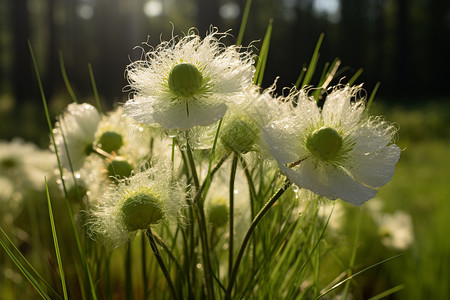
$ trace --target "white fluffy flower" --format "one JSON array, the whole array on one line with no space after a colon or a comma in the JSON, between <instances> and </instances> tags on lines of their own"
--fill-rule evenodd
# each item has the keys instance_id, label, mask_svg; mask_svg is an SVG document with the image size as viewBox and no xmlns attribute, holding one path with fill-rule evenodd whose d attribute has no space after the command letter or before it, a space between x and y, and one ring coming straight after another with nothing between
<instances>
[{"instance_id":1,"label":"white fluffy flower","mask_svg":"<svg viewBox=\"0 0 450 300\"><path fill-rule=\"evenodd\" d=\"M381 238L382 243L387 247L392 248L398 250L405 250L412 244L414 240L413 225L411 216L405 212L398 210L391 214L382 214L375 216L375 220L379 227L378 231Z\"/></svg>"},{"instance_id":2,"label":"white fluffy flower","mask_svg":"<svg viewBox=\"0 0 450 300\"><path fill-rule=\"evenodd\" d=\"M85 104L70 103L63 115L59 117L54 129L55 142L58 150L58 153L62 166L70 170L76 171L81 168L87 155L91 152L98 124L100 120L100 116L96 108L89 104L83 103Z\"/></svg>"},{"instance_id":3,"label":"white fluffy flower","mask_svg":"<svg viewBox=\"0 0 450 300\"><path fill-rule=\"evenodd\" d=\"M182 207L182 202L184 198L184 190L181 184L175 182L168 168L163 165L156 165L147 169L119 182L118 184L111 184L104 193L97 206L92 209L92 218L89 223L89 232L92 237L112 247L117 247L126 242L129 238L133 237L137 230L141 229L145 229L158 223L163 220L169 221L175 223Z\"/></svg>"},{"instance_id":4,"label":"white fluffy flower","mask_svg":"<svg viewBox=\"0 0 450 300\"><path fill-rule=\"evenodd\" d=\"M271 118L272 107L276 105L277 100L272 97L275 85L265 91L261 92L259 87L252 85L247 88L243 93L238 102L231 104L223 120L219 138L220 144L228 151L244 154L251 151L259 150L261 142L261 127L269 122Z\"/></svg>"},{"instance_id":5,"label":"white fluffy flower","mask_svg":"<svg viewBox=\"0 0 450 300\"><path fill-rule=\"evenodd\" d=\"M162 43L153 50L146 54L145 60L134 62L128 66L127 75L130 87L133 91L132 99L126 102L125 107L126 112L138 122L150 124L156 123L166 128L175 129L187 129L197 125L209 125L223 117L227 108L227 102L233 101L232 98L238 96L247 86L251 84L254 71L252 55L248 52L240 52L240 47L234 46L225 47L219 40L227 34L220 34L215 30L202 40L197 34L190 34L180 39L174 38L170 41Z\"/></svg>"},{"instance_id":6,"label":"white fluffy flower","mask_svg":"<svg viewBox=\"0 0 450 300\"><path fill-rule=\"evenodd\" d=\"M4 217L4 213L10 213L13 215L18 212L24 199L29 195L36 191L43 191L45 187L45 178L49 179L53 174L53 169L57 163L54 154L47 150L39 149L35 144L23 141L17 137L10 142L0 140L0 215Z\"/></svg>"},{"instance_id":7,"label":"white fluffy flower","mask_svg":"<svg viewBox=\"0 0 450 300\"><path fill-rule=\"evenodd\" d=\"M108 153L113 153L117 155L125 156L131 159L136 166L150 155L150 147L152 136L156 135L148 128L135 123L131 117L124 115L123 107L118 107L117 109L106 115L102 116L101 120L98 125L95 135L95 146Z\"/></svg>"},{"instance_id":8,"label":"white fluffy flower","mask_svg":"<svg viewBox=\"0 0 450 300\"><path fill-rule=\"evenodd\" d=\"M271 153L276 160L282 172L291 180L300 187L305 188L331 199L339 198L355 205L360 205L375 196L378 188L390 181L394 173L401 151L392 141L396 131L393 126L377 118L368 118L364 112L365 102L361 100L352 101L361 89L360 85L357 87L346 87L333 90L327 97L322 110L317 105L315 101L308 97L305 91L300 91L295 97L296 104L287 103L286 112L273 120L263 130L264 136L269 145Z\"/></svg>"},{"instance_id":9,"label":"white fluffy flower","mask_svg":"<svg viewBox=\"0 0 450 300\"><path fill-rule=\"evenodd\" d=\"M44 189L44 177L49 177L56 163L54 155L49 151L39 149L35 144L26 142L18 138L16 138L10 142L0 141L0 176L4 176L13 182L23 190L29 189L42 190Z\"/></svg>"}]
</instances>

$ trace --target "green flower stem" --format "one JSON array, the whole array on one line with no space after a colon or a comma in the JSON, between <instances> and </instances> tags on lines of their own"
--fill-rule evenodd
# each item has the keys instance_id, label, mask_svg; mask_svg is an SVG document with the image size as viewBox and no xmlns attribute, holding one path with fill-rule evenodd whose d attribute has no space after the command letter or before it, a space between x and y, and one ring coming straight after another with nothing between
<instances>
[{"instance_id":1,"label":"green flower stem","mask_svg":"<svg viewBox=\"0 0 450 300\"><path fill-rule=\"evenodd\" d=\"M244 238L240 248L231 274L227 292L226 298L231 300L231 294L235 280L236 280L237 274L238 269L247 245L256 227L260 221L273 205L283 194L290 186L293 183L286 179L283 185L261 209L252 222Z\"/></svg>"},{"instance_id":2,"label":"green flower stem","mask_svg":"<svg viewBox=\"0 0 450 300\"><path fill-rule=\"evenodd\" d=\"M195 198L193 202L196 203L203 197L201 197L204 193L204 197L202 198L205 198L209 188L210 182L211 182L214 175L217 172L228 157L231 154L229 153L223 157L211 171L207 177L198 191Z\"/></svg>"},{"instance_id":3,"label":"green flower stem","mask_svg":"<svg viewBox=\"0 0 450 300\"><path fill-rule=\"evenodd\" d=\"M184 251L185 249L184 256L183 264L184 268L184 271L186 275L187 286L188 290L188 294L187 298L190 299L194 299L192 288L195 281L195 275L193 271L195 267L190 267L194 264L195 260L193 255L194 251L190 251L190 246L194 244L192 241L188 246L188 238L189 238L194 235L188 235L190 236L188 237L186 232L187 231L183 230L181 232L182 236Z\"/></svg>"},{"instance_id":4,"label":"green flower stem","mask_svg":"<svg viewBox=\"0 0 450 300\"><path fill-rule=\"evenodd\" d=\"M133 299L132 276L132 271L131 273L132 263L132 247L131 249L132 244L129 240L125 255L125 281L126 295L127 299Z\"/></svg>"},{"instance_id":5,"label":"green flower stem","mask_svg":"<svg viewBox=\"0 0 450 300\"><path fill-rule=\"evenodd\" d=\"M204 212L203 204L198 202L198 203L194 204L196 214L199 228L200 240L202 248L202 255L204 267L205 280L206 284L207 299L214 299L214 295L213 278L212 271L210 263L210 257L207 232L206 219Z\"/></svg>"},{"instance_id":6,"label":"green flower stem","mask_svg":"<svg viewBox=\"0 0 450 300\"><path fill-rule=\"evenodd\" d=\"M195 163L192 152L192 150L189 143L188 131L185 132L186 140L186 153L187 153L190 170L190 172L192 176L196 190L198 190L200 185L196 170Z\"/></svg>"},{"instance_id":7,"label":"green flower stem","mask_svg":"<svg viewBox=\"0 0 450 300\"><path fill-rule=\"evenodd\" d=\"M230 176L229 197L229 250L228 267L229 276L231 276L233 265L233 259L234 237L234 186L236 175L237 166L239 155L235 152L232 163Z\"/></svg>"},{"instance_id":8,"label":"green flower stem","mask_svg":"<svg viewBox=\"0 0 450 300\"><path fill-rule=\"evenodd\" d=\"M176 292L175 287L170 277L170 275L164 262L161 257L158 249L151 229L149 227L146 231L146 236L148 237L150 245L157 261L165 277L172 295L173 299L178 300L179 298L177 293Z\"/></svg>"},{"instance_id":9,"label":"green flower stem","mask_svg":"<svg viewBox=\"0 0 450 300\"><path fill-rule=\"evenodd\" d=\"M155 241L157 243L163 248L172 260L177 268L178 268L179 272L182 273L184 272L181 266L177 260L175 256L169 248L164 242L156 233L152 233Z\"/></svg>"},{"instance_id":10,"label":"green flower stem","mask_svg":"<svg viewBox=\"0 0 450 300\"><path fill-rule=\"evenodd\" d=\"M146 239L145 235L141 235L141 266L142 274L143 294L143 299L147 299L148 291L148 282L147 265L146 246Z\"/></svg>"},{"instance_id":11,"label":"green flower stem","mask_svg":"<svg viewBox=\"0 0 450 300\"><path fill-rule=\"evenodd\" d=\"M257 198L257 195L255 187L252 176L244 159L241 155L240 159L242 167L244 171L249 188L250 200L251 220L253 220L255 216L255 202ZM255 235L253 235L252 240L253 245L252 250L252 270L254 270L256 263L256 242Z\"/></svg>"},{"instance_id":12,"label":"green flower stem","mask_svg":"<svg viewBox=\"0 0 450 300\"><path fill-rule=\"evenodd\" d=\"M195 189L197 193L193 203L199 230L200 239L202 250L202 255L204 270L204 278L206 283L206 287L207 299L214 299L214 291L212 271L210 263L210 258L208 238L206 222L206 218L204 212L203 202L197 200L201 199L201 195L207 180L202 184L202 188L200 185L195 166L195 163L191 148L190 148L188 136L186 131L186 148L187 158L190 170L190 172L194 182Z\"/></svg>"}]
</instances>

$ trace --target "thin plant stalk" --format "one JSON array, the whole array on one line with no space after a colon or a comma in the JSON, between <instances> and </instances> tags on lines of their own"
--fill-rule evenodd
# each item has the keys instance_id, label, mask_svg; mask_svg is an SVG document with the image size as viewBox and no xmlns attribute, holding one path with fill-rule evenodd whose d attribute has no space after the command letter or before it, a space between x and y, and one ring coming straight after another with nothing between
<instances>
[{"instance_id":1,"label":"thin plant stalk","mask_svg":"<svg viewBox=\"0 0 450 300\"><path fill-rule=\"evenodd\" d=\"M147 300L148 292L148 283L147 264L146 245L146 237L145 235L141 235L141 268L142 274L143 294L143 298Z\"/></svg>"},{"instance_id":2,"label":"thin plant stalk","mask_svg":"<svg viewBox=\"0 0 450 300\"><path fill-rule=\"evenodd\" d=\"M252 0L247 0L246 3L242 19L241 24L239 31L238 37L236 42L236 46L238 46L242 44L242 42L246 27L248 18L250 11L251 4Z\"/></svg>"},{"instance_id":3,"label":"thin plant stalk","mask_svg":"<svg viewBox=\"0 0 450 300\"><path fill-rule=\"evenodd\" d=\"M98 92L96 83L93 71L92 65L89 63L88 65L89 73L93 90L94 94L94 97L96 101L98 111L102 114L103 113L100 102Z\"/></svg>"},{"instance_id":4,"label":"thin plant stalk","mask_svg":"<svg viewBox=\"0 0 450 300\"><path fill-rule=\"evenodd\" d=\"M126 295L127 299L133 299L132 275L131 268L132 270L132 245L131 241L129 241L127 246L128 246L125 253L125 262L124 260L125 266L125 283Z\"/></svg>"},{"instance_id":5,"label":"thin plant stalk","mask_svg":"<svg viewBox=\"0 0 450 300\"><path fill-rule=\"evenodd\" d=\"M97 298L93 281L90 268L89 267L85 256L82 250L80 238L76 227L74 218L70 203L67 196L67 191L64 180L62 166L59 157L57 147L55 147L55 153L57 160L60 176L62 183L65 196L66 194L65 200L72 228L76 242L78 251L85 271L87 275L92 299L96 300ZM28 39L28 44L34 68L36 75L41 96L43 102L44 110L49 129L50 134L54 145L55 143L55 139L48 109L45 95L40 77L33 49L30 41Z\"/></svg>"},{"instance_id":6,"label":"thin plant stalk","mask_svg":"<svg viewBox=\"0 0 450 300\"><path fill-rule=\"evenodd\" d=\"M61 73L63 77L64 82L69 93L74 103L78 103L77 97L76 96L70 84L65 67L63 56L61 51L59 51L59 61L60 65Z\"/></svg>"},{"instance_id":7,"label":"thin plant stalk","mask_svg":"<svg viewBox=\"0 0 450 300\"><path fill-rule=\"evenodd\" d=\"M261 209L252 222L244 238L235 261L229 283L227 291L227 299L231 299L231 295L234 283L236 279L239 266L247 245L256 227L260 221L265 215L273 205L283 194L290 186L293 183L286 179L283 185Z\"/></svg>"},{"instance_id":8,"label":"thin plant stalk","mask_svg":"<svg viewBox=\"0 0 450 300\"><path fill-rule=\"evenodd\" d=\"M237 165L238 161L238 154L235 152L232 163L230 176L229 197L229 246L228 264L229 280L231 275L233 267L233 259L234 237L234 186L235 182Z\"/></svg>"},{"instance_id":9,"label":"thin plant stalk","mask_svg":"<svg viewBox=\"0 0 450 300\"><path fill-rule=\"evenodd\" d=\"M64 271L62 263L59 245L56 230L51 202L47 183L47 179L45 177L45 186L48 205L49 215L51 226L54 243L54 246L58 265L60 276L63 292L64 299L68 299L67 289L66 284Z\"/></svg>"},{"instance_id":10,"label":"thin plant stalk","mask_svg":"<svg viewBox=\"0 0 450 300\"><path fill-rule=\"evenodd\" d=\"M160 255L160 253L158 249L151 229L149 227L145 232L145 233L149 240L150 245L157 261L163 274L164 275L169 287L169 289L172 295L173 299L178 300L179 298L174 285L167 268L165 264Z\"/></svg>"}]
</instances>

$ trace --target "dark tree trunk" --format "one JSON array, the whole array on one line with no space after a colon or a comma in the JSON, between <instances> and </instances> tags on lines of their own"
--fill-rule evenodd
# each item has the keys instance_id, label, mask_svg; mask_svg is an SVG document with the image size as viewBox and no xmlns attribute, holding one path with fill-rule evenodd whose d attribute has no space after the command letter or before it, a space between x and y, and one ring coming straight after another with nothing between
<instances>
[{"instance_id":1,"label":"dark tree trunk","mask_svg":"<svg viewBox=\"0 0 450 300\"><path fill-rule=\"evenodd\" d=\"M396 16L397 22L396 37L397 43L396 47L395 64L396 81L397 84L396 93L403 93L407 89L409 90L411 79L411 75L409 66L410 58L409 31L408 33L409 23L409 13L408 9L409 5L408 0L397 0L397 11Z\"/></svg>"},{"instance_id":2,"label":"dark tree trunk","mask_svg":"<svg viewBox=\"0 0 450 300\"><path fill-rule=\"evenodd\" d=\"M16 110L20 108L21 104L29 100L34 93L35 89L36 83L32 76L32 69L31 58L27 43L27 39L31 38L30 33L29 16L27 8L27 0L14 0L12 3L11 27L13 34L13 53L12 76L12 84L13 94L15 98L15 106Z\"/></svg>"},{"instance_id":3,"label":"dark tree trunk","mask_svg":"<svg viewBox=\"0 0 450 300\"><path fill-rule=\"evenodd\" d=\"M48 4L47 19L48 22L47 27L49 39L48 45L46 45L47 53L47 64L46 68L44 86L47 98L51 99L54 92L56 80L60 77L60 72L58 66L57 41L56 25L54 21L54 16L55 0L47 0Z\"/></svg>"},{"instance_id":4,"label":"dark tree trunk","mask_svg":"<svg viewBox=\"0 0 450 300\"><path fill-rule=\"evenodd\" d=\"M200 36L204 36L209 30L211 25L220 28L219 5L217 0L197 0L198 6L198 28Z\"/></svg>"}]
</instances>

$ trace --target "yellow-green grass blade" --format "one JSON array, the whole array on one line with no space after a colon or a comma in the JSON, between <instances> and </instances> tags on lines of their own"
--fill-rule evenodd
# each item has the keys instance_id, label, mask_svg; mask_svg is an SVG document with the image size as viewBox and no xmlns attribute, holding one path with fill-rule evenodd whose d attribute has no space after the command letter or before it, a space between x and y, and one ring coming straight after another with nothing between
<instances>
[{"instance_id":1,"label":"yellow-green grass blade","mask_svg":"<svg viewBox=\"0 0 450 300\"><path fill-rule=\"evenodd\" d=\"M95 291L95 287L92 278L91 272L89 268L83 251L82 250L80 238L76 227L73 214L69 200L67 196L67 191L64 183L62 166L59 159L58 150L55 146L55 154L57 158L57 161L64 192L66 196L65 198L69 216L72 228L76 242L78 251L83 265L88 278L92 299L96 300L97 298ZM37 80L43 104L45 114L51 138L54 145L56 145L51 120L49 113L46 99L35 57L33 49L30 41L28 39L28 44Z\"/></svg>"},{"instance_id":2,"label":"yellow-green grass blade","mask_svg":"<svg viewBox=\"0 0 450 300\"><path fill-rule=\"evenodd\" d=\"M96 83L93 71L92 65L89 62L88 66L90 78L94 94L94 96L97 106L98 111L101 113L103 113L100 102L98 92Z\"/></svg>"},{"instance_id":3,"label":"yellow-green grass blade","mask_svg":"<svg viewBox=\"0 0 450 300\"><path fill-rule=\"evenodd\" d=\"M41 286L34 277L28 270L20 261L18 257L15 255L2 238L0 238L0 244L10 258L34 288L43 299L51 299L43 289ZM9 237L7 237L6 233L0 227L0 230L7 238L10 241Z\"/></svg>"},{"instance_id":4,"label":"yellow-green grass blade","mask_svg":"<svg viewBox=\"0 0 450 300\"><path fill-rule=\"evenodd\" d=\"M270 18L269 22L265 35L262 45L258 60L256 67L254 82L256 85L261 86L263 79L265 68L267 61L270 43L272 31L273 24L273 20L271 19Z\"/></svg>"},{"instance_id":5,"label":"yellow-green grass blade","mask_svg":"<svg viewBox=\"0 0 450 300\"><path fill-rule=\"evenodd\" d=\"M49 215L51 225L52 233L54 244L55 252L57 260L60 276L63 291L64 299L68 299L67 289L65 279L64 271L62 263L59 245L56 230L51 203L48 187L46 178L45 180L45 184L47 200L48 203Z\"/></svg>"},{"instance_id":6,"label":"yellow-green grass blade","mask_svg":"<svg viewBox=\"0 0 450 300\"><path fill-rule=\"evenodd\" d=\"M247 0L244 11L239 32L236 43L237 47L238 46L242 44L242 42L246 27L250 10L250 8L252 0Z\"/></svg>"},{"instance_id":7,"label":"yellow-green grass blade","mask_svg":"<svg viewBox=\"0 0 450 300\"><path fill-rule=\"evenodd\" d=\"M72 88L69 80L67 74L65 67L63 56L61 51L59 51L59 61L60 65L61 73L63 77L64 82L66 86L67 90L71 97L73 102L78 103L77 97L76 96Z\"/></svg>"}]
</instances>

